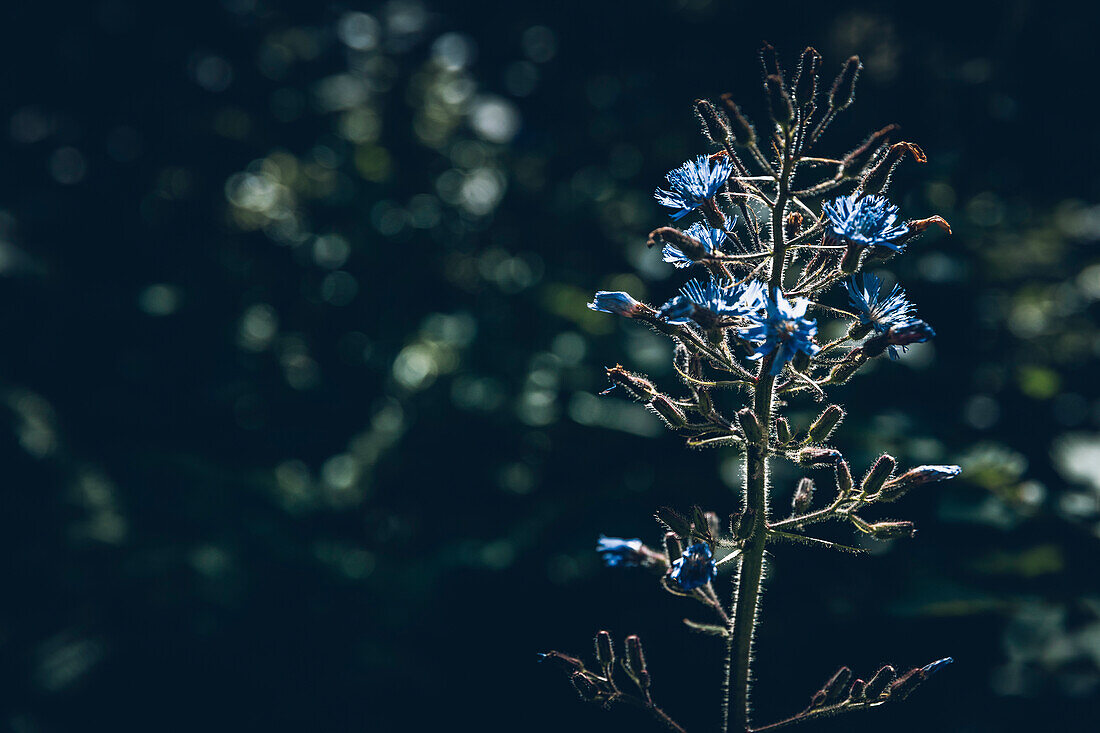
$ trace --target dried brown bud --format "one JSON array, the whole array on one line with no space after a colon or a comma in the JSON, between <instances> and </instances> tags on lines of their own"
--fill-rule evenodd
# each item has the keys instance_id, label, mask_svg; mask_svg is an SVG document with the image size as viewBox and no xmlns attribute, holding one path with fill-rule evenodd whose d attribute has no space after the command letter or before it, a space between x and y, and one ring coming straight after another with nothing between
<instances>
[{"instance_id":1,"label":"dried brown bud","mask_svg":"<svg viewBox=\"0 0 1100 733\"><path fill-rule=\"evenodd\" d=\"M687 257L695 262L704 259L710 255L704 244L676 228L666 226L653 230L649 235L646 245L650 247L669 244L678 249Z\"/></svg>"},{"instance_id":2,"label":"dried brown bud","mask_svg":"<svg viewBox=\"0 0 1100 733\"><path fill-rule=\"evenodd\" d=\"M644 377L630 372L619 364L606 370L608 378L612 383L621 387L638 399L647 402L653 399L658 393L657 389L654 384Z\"/></svg>"},{"instance_id":3,"label":"dried brown bud","mask_svg":"<svg viewBox=\"0 0 1100 733\"><path fill-rule=\"evenodd\" d=\"M947 234L952 234L952 230L950 224L940 216L937 215L932 217L924 219L907 221L906 224L910 232L916 234L922 233L933 225L937 226Z\"/></svg>"},{"instance_id":4,"label":"dried brown bud","mask_svg":"<svg viewBox=\"0 0 1100 733\"><path fill-rule=\"evenodd\" d=\"M830 91L828 102L830 109L837 112L844 110L854 101L854 92L859 73L862 68L862 64L858 56L852 56L846 62L842 70L835 80Z\"/></svg>"}]
</instances>

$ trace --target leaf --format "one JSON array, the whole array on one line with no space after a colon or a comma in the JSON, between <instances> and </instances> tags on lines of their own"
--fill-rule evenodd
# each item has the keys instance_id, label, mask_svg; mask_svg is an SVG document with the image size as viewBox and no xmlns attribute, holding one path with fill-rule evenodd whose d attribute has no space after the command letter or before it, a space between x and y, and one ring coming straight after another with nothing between
<instances>
[{"instance_id":1,"label":"leaf","mask_svg":"<svg viewBox=\"0 0 1100 733\"><path fill-rule=\"evenodd\" d=\"M691 524L687 518L669 507L660 507L655 514L656 519L668 530L672 532L682 539L688 538L691 533Z\"/></svg>"}]
</instances>

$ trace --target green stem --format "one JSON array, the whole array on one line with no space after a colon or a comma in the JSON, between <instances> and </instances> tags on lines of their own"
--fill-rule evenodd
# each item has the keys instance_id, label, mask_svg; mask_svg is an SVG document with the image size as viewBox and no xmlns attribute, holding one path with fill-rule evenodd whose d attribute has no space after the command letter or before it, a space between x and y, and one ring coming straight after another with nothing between
<instances>
[{"instance_id":1,"label":"green stem","mask_svg":"<svg viewBox=\"0 0 1100 733\"><path fill-rule=\"evenodd\" d=\"M728 647L727 678L728 701L724 708L724 731L740 732L749 729L749 691L751 680L752 646L764 573L768 507L767 500L767 439L771 418L774 377L768 374L771 359L765 359L761 366L759 380L754 397L754 411L765 431L760 441L746 445L746 467L744 497L744 508L753 512L753 530L742 551L739 572L734 595Z\"/></svg>"}]
</instances>

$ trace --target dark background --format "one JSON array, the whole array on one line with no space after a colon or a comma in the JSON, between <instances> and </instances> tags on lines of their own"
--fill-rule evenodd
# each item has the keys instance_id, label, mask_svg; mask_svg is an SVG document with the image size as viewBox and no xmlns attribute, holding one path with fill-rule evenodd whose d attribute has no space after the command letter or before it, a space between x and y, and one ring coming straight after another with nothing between
<instances>
[{"instance_id":1,"label":"dark background","mask_svg":"<svg viewBox=\"0 0 1100 733\"><path fill-rule=\"evenodd\" d=\"M639 407L598 393L604 365L621 361L671 386L666 343L583 306L593 289L622 289L661 303L683 280L643 246L646 232L667 220L650 195L667 170L705 149L689 110L693 99L732 91L751 114L763 111L755 52L768 39L791 64L806 43L822 51L827 78L854 52L866 63L855 106L826 135L821 151L841 155L874 128L896 120L931 160L898 173L891 196L912 218L943 214L955 236L932 235L890 267L940 336L835 393L850 413L835 439L859 470L884 449L909 462L960 462L964 477L909 497L896 511L921 527L916 540L877 545L868 559L777 548L758 635L755 700L759 723L795 712L840 663L865 676L884 662L911 667L951 654L957 662L902 706L816 724L818 730L1093 730L1100 682L1100 441L1097 391L1100 208L1090 92L1096 86L1095 11L1041 2L752 4L709 2L471 4L274 2L156 3L108 2L8 4L0 20L4 88L0 100L0 448L5 474L0 530L4 566L0 637L0 720L10 730L650 730L644 718L588 707L534 652L553 648L585 655L598 628L645 639L658 701L691 731L715 729L722 649L679 623L706 614L660 592L643 573L605 571L592 550L598 533L659 540L651 510L665 504L735 511L739 469L734 453L688 451ZM774 501L785 505L795 477L777 474ZM796 421L810 419L812 404L791 408Z\"/></svg>"}]
</instances>

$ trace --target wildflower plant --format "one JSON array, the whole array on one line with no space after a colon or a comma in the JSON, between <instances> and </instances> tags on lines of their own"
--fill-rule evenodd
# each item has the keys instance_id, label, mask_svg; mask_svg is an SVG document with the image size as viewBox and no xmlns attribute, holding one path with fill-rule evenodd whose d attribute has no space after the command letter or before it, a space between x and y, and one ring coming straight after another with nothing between
<instances>
[{"instance_id":1,"label":"wildflower plant","mask_svg":"<svg viewBox=\"0 0 1100 733\"><path fill-rule=\"evenodd\" d=\"M863 272L900 254L934 224L950 234L950 226L940 217L900 221L898 208L885 197L895 167L907 156L925 163L924 153L912 142L889 142L897 126L885 126L841 158L815 157L812 150L836 116L851 105L861 64L857 56L847 60L830 89L819 88L820 54L807 47L793 75L783 72L770 45L761 54L770 119L763 137L727 94L718 104L698 99L694 107L712 151L674 169L654 195L675 222L689 216L699 218L685 229L667 226L653 230L648 240L672 266L699 272L663 305L648 305L623 292L598 292L588 307L641 322L671 340L680 391L667 393L645 376L618 366L606 370L613 387L642 402L693 448L731 446L744 453L744 480L739 504L714 513L697 507L661 508L655 514L664 531L663 547L649 548L641 540L600 537L598 549L609 567L642 567L656 574L663 590L706 606L707 620L685 620L690 628L713 636L726 649L721 731L769 731L849 711L863 710L902 700L951 658L912 667L883 666L860 679L841 666L795 715L757 728L751 724L750 687L756 629L770 548L785 542L860 555L866 550L817 538L812 529L826 521L847 524L854 532L881 540L914 536L912 522L877 517L878 505L893 503L918 486L956 477L958 466L926 465L899 471L894 456L880 455L857 479L843 453L829 441L846 412L829 403L809 425L798 429L783 414L796 401L827 402L830 389L847 382L869 361L935 336L898 285L886 293L878 276ZM596 635L596 668L556 650L541 656L565 670L582 699L610 707L622 704L644 708L671 731L684 729L653 702L650 675L638 636L626 637L621 658L608 631ZM794 489L789 513L774 506L769 464L787 460L811 472L831 471L836 483L822 502L814 477L803 477ZM819 320L841 319L843 336L822 343ZM733 576L729 602L718 578Z\"/></svg>"}]
</instances>

